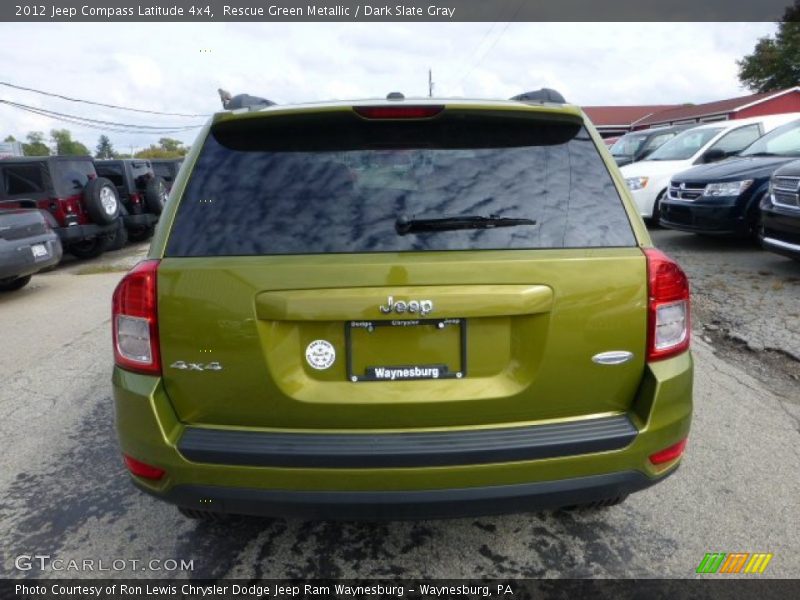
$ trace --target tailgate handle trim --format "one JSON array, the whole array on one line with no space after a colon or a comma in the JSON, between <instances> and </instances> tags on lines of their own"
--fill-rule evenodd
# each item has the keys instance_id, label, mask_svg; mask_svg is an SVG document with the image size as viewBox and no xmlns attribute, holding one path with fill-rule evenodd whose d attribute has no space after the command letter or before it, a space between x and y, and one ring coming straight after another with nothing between
<instances>
[{"instance_id":1,"label":"tailgate handle trim","mask_svg":"<svg viewBox=\"0 0 800 600\"><path fill-rule=\"evenodd\" d=\"M446 286L365 287L270 291L260 292L255 299L256 316L261 320L276 321L338 321L386 319L387 315L380 310L390 296L396 302L409 303L424 297L431 307L428 318L453 317L466 318L526 315L550 312L553 305L553 290L545 285L444 285Z\"/></svg>"}]
</instances>

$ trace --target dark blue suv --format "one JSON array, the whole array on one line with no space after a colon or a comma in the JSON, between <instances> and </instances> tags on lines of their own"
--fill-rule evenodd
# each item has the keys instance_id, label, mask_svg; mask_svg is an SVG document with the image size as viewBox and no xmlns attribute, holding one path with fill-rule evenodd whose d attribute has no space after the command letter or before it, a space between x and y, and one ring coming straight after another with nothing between
<instances>
[{"instance_id":1,"label":"dark blue suv","mask_svg":"<svg viewBox=\"0 0 800 600\"><path fill-rule=\"evenodd\" d=\"M758 234L760 223L759 203L767 196L770 178L777 169L787 163L800 158L800 120L796 120L775 129L754 142L736 157L709 165L699 166L677 174L670 183L667 196L661 201L660 221L663 226L673 229L704 234L716 234L755 238Z\"/></svg>"}]
</instances>

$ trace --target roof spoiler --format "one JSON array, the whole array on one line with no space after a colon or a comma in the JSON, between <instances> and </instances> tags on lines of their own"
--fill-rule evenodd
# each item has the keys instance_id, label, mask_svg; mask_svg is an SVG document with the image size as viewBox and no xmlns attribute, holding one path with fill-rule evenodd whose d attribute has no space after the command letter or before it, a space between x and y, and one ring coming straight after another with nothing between
<instances>
[{"instance_id":1,"label":"roof spoiler","mask_svg":"<svg viewBox=\"0 0 800 600\"><path fill-rule=\"evenodd\" d=\"M275 105L276 103L267 99L246 94L238 94L234 97L228 92L220 88L218 91L224 109L231 110L246 108L250 110L257 110L269 106Z\"/></svg>"},{"instance_id":2,"label":"roof spoiler","mask_svg":"<svg viewBox=\"0 0 800 600\"><path fill-rule=\"evenodd\" d=\"M542 89L526 92L515 96L509 99L513 101L536 103L553 103L566 104L566 101L562 94L557 91L550 88L540 88Z\"/></svg>"}]
</instances>

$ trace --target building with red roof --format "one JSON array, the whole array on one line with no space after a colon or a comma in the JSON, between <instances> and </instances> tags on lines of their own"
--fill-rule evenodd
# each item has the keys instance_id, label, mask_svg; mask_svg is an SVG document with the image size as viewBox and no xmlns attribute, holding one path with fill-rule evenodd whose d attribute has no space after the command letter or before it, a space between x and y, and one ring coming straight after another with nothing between
<instances>
[{"instance_id":1,"label":"building with red roof","mask_svg":"<svg viewBox=\"0 0 800 600\"><path fill-rule=\"evenodd\" d=\"M629 106L591 106L583 108L603 137L619 136L630 131L673 125L717 121L793 112L800 112L800 85L784 90L756 94L701 104Z\"/></svg>"}]
</instances>

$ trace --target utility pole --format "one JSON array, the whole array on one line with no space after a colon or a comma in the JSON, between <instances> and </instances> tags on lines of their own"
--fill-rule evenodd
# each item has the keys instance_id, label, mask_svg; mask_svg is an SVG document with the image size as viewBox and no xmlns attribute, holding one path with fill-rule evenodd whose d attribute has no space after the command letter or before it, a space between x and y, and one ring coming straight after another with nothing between
<instances>
[{"instance_id":1,"label":"utility pole","mask_svg":"<svg viewBox=\"0 0 800 600\"><path fill-rule=\"evenodd\" d=\"M428 79L429 93L429 97L433 96L434 83L432 79L432 71L429 67L429 74L428 72L429 77Z\"/></svg>"}]
</instances>

